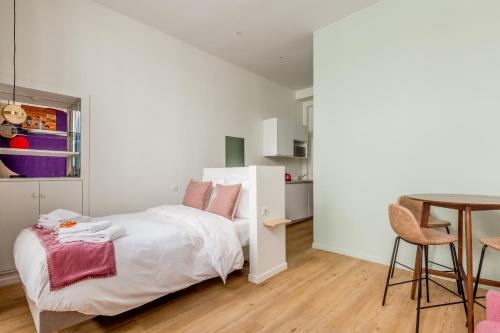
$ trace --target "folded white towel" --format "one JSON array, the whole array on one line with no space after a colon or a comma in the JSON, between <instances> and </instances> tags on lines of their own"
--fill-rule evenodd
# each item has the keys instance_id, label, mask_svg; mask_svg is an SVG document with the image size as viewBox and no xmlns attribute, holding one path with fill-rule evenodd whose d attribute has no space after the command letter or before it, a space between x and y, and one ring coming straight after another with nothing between
<instances>
[{"instance_id":1,"label":"folded white towel","mask_svg":"<svg viewBox=\"0 0 500 333\"><path fill-rule=\"evenodd\" d=\"M71 219L81 216L81 214L69 210L61 209L57 209L47 214L43 214L39 216L41 217L39 218L48 220L61 221Z\"/></svg>"},{"instance_id":2,"label":"folded white towel","mask_svg":"<svg viewBox=\"0 0 500 333\"><path fill-rule=\"evenodd\" d=\"M40 226L46 228L55 228L61 223L60 221L50 220L51 219L40 218L38 221L38 226Z\"/></svg>"},{"instance_id":3,"label":"folded white towel","mask_svg":"<svg viewBox=\"0 0 500 333\"><path fill-rule=\"evenodd\" d=\"M57 240L62 243L67 243L81 241L93 243L99 243L104 242L111 241L126 235L126 229L121 226L114 226L113 226L97 232L92 233L88 232L82 232L71 234L59 234Z\"/></svg>"},{"instance_id":4,"label":"folded white towel","mask_svg":"<svg viewBox=\"0 0 500 333\"><path fill-rule=\"evenodd\" d=\"M57 209L47 214L43 214L39 216L38 225L47 228L56 228L61 223L65 221L70 219L78 223L88 222L92 219L87 216L83 216L75 212L63 209Z\"/></svg>"},{"instance_id":5,"label":"folded white towel","mask_svg":"<svg viewBox=\"0 0 500 333\"><path fill-rule=\"evenodd\" d=\"M77 223L75 226L67 228L59 228L59 235L68 234L77 235L75 234L82 233L95 233L108 228L111 226L111 222L107 221L100 221L98 222Z\"/></svg>"}]
</instances>

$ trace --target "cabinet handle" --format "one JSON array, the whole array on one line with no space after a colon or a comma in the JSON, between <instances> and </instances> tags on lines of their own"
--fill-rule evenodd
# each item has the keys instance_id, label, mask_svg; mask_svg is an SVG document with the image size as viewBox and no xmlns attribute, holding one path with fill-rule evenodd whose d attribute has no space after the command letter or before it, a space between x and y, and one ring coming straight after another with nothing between
<instances>
[{"instance_id":1,"label":"cabinet handle","mask_svg":"<svg viewBox=\"0 0 500 333\"><path fill-rule=\"evenodd\" d=\"M40 198L43 199L47 198L46 197L46 195L42 193L41 195L40 193Z\"/></svg>"},{"instance_id":2,"label":"cabinet handle","mask_svg":"<svg viewBox=\"0 0 500 333\"><path fill-rule=\"evenodd\" d=\"M34 199L38 199L38 195L36 193L32 193L32 198Z\"/></svg>"}]
</instances>

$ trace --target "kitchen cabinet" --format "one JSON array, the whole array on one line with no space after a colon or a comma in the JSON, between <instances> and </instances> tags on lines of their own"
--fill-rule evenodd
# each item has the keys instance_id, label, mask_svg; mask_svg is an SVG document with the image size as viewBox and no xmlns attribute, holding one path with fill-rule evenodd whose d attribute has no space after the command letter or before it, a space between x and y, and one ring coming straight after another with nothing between
<instances>
[{"instance_id":1,"label":"kitchen cabinet","mask_svg":"<svg viewBox=\"0 0 500 333\"><path fill-rule=\"evenodd\" d=\"M263 155L269 157L294 157L294 146L298 144L302 146L307 144L308 132L307 127L302 125L296 124L287 119L279 118L272 118L263 121Z\"/></svg>"},{"instance_id":2,"label":"kitchen cabinet","mask_svg":"<svg viewBox=\"0 0 500 333\"><path fill-rule=\"evenodd\" d=\"M313 183L309 181L304 181L302 182L296 182L286 183L285 190L285 198L286 218L294 222L311 218L313 215Z\"/></svg>"}]
</instances>

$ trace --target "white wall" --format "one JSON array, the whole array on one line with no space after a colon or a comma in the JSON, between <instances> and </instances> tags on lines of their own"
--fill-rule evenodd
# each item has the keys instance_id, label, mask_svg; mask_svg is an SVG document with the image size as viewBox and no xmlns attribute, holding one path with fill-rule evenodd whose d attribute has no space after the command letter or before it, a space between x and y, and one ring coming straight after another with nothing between
<instances>
[{"instance_id":1,"label":"white wall","mask_svg":"<svg viewBox=\"0 0 500 333\"><path fill-rule=\"evenodd\" d=\"M500 132L498 128L500 121L500 21L498 17L500 2L496 0L386 0L315 33L314 43L315 155L315 219L314 238L315 246L379 262L388 263L395 235L388 224L387 206L401 194L427 192L472 193L500 195ZM500 235L500 212L473 213L473 230L477 264L479 252L478 237L486 235ZM491 250L485 262L485 277L500 279L500 253ZM456 213L436 208L435 215L453 220L456 233ZM405 246L402 259L408 263L414 255L414 247ZM450 262L448 250L439 249L438 260Z\"/></svg>"},{"instance_id":2,"label":"white wall","mask_svg":"<svg viewBox=\"0 0 500 333\"><path fill-rule=\"evenodd\" d=\"M299 122L295 92L246 71L90 1L36 0L18 1L18 83L44 90L76 94L80 97L91 95L90 213L94 215L121 212L135 211L160 204L178 202L182 197L185 185L190 178L201 178L202 167L222 167L225 161L224 135L245 137L246 164L286 164L288 171L301 170L301 162L272 161L261 157L261 120L272 117L292 117ZM0 1L0 10L0 81L11 82L11 31L12 22L11 1ZM179 192L170 191L171 185L180 185Z\"/></svg>"}]
</instances>

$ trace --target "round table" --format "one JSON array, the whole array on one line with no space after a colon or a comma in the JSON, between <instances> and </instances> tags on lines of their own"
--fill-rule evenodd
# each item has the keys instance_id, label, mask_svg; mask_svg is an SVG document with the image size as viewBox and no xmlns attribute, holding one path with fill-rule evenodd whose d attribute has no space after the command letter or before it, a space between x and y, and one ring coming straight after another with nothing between
<instances>
[{"instance_id":1,"label":"round table","mask_svg":"<svg viewBox=\"0 0 500 333\"><path fill-rule=\"evenodd\" d=\"M468 310L467 318L469 323L468 328L468 332L472 333L474 329L474 322L473 271L472 229L472 211L496 210L500 210L500 197L496 196L473 195L459 194L434 194L416 194L406 195L410 198L422 202L423 206L422 214L420 223L421 227L426 227L428 223L430 212L430 207L433 206L458 210L458 236L459 240L458 249L458 254L459 264L463 270L462 262L463 252L462 248L463 240L463 214L465 211L466 261L466 287ZM417 263L419 259L419 254L417 250L417 257L415 263L414 280L418 278ZM416 282L413 282L412 291L412 298L415 298Z\"/></svg>"}]
</instances>

